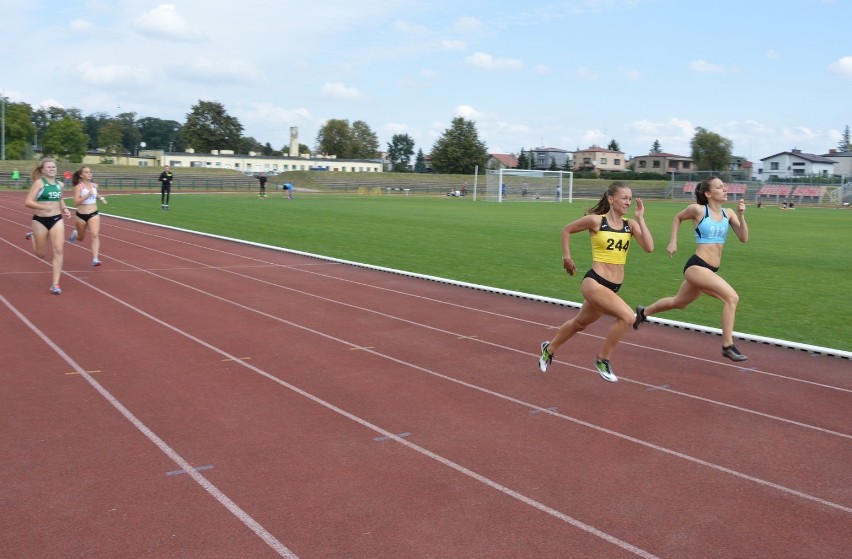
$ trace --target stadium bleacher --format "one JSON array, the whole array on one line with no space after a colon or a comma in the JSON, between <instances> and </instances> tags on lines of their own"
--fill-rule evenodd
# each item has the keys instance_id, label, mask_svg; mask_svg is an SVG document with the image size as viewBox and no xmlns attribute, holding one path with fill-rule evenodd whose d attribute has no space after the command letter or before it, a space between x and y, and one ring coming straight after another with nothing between
<instances>
[{"instance_id":1,"label":"stadium bleacher","mask_svg":"<svg viewBox=\"0 0 852 559\"><path fill-rule=\"evenodd\" d=\"M826 187L801 186L797 186L791 195L799 200L801 203L805 198L809 198L814 202L820 202L826 191Z\"/></svg>"},{"instance_id":2,"label":"stadium bleacher","mask_svg":"<svg viewBox=\"0 0 852 559\"><path fill-rule=\"evenodd\" d=\"M743 183L726 183L727 190L729 194L745 195L747 189L747 185ZM688 194L694 193L697 182L685 182L683 189L683 193Z\"/></svg>"}]
</instances>

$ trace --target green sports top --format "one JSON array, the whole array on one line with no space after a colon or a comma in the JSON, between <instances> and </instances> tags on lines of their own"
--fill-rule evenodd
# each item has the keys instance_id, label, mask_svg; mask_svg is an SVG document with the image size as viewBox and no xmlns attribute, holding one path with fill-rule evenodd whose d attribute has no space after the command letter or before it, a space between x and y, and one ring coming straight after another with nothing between
<instances>
[{"instance_id":1,"label":"green sports top","mask_svg":"<svg viewBox=\"0 0 852 559\"><path fill-rule=\"evenodd\" d=\"M54 184L47 183L46 179L42 179L43 186L35 200L41 202L59 202L62 197L62 185L58 181Z\"/></svg>"}]
</instances>

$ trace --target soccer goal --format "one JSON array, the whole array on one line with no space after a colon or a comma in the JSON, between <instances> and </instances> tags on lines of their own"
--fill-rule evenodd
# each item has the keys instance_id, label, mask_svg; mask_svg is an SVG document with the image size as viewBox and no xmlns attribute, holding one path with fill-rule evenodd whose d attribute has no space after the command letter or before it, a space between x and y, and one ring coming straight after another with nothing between
<instances>
[{"instance_id":1,"label":"soccer goal","mask_svg":"<svg viewBox=\"0 0 852 559\"><path fill-rule=\"evenodd\" d=\"M510 169L488 170L486 176L486 200L499 202L508 201L541 201L572 202L573 194L573 171L550 171Z\"/></svg>"}]
</instances>

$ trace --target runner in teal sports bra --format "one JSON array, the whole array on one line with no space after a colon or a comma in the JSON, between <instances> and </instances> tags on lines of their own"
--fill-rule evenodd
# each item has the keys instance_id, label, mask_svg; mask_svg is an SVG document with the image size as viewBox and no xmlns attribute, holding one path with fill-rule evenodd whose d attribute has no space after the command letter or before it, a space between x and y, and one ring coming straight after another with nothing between
<instances>
[{"instance_id":1,"label":"runner in teal sports bra","mask_svg":"<svg viewBox=\"0 0 852 559\"><path fill-rule=\"evenodd\" d=\"M695 189L696 203L690 205L676 215L673 221L668 253L670 257L676 252L678 231L682 221L691 220L695 226L696 250L684 266L684 280L675 296L662 298L646 307L636 306L636 319L632 328L637 329L648 316L674 309L683 309L694 301L703 293L723 301L722 320L722 356L737 362L744 361L748 358L740 352L733 343L733 330L739 295L727 281L717 274L721 263L721 256L728 232L731 228L742 243L747 242L749 233L744 214L745 210L745 200L739 200L736 212L726 211L721 205L727 201L727 189L723 181L713 175L698 184Z\"/></svg>"},{"instance_id":2,"label":"runner in teal sports bra","mask_svg":"<svg viewBox=\"0 0 852 559\"><path fill-rule=\"evenodd\" d=\"M44 158L32 173L33 182L25 200L25 206L33 210L32 231L25 236L32 241L35 254L40 258L45 258L48 244L52 247L53 256L52 263L52 281L49 292L58 295L62 293L59 283L63 265L65 235L63 217L70 217L70 211L65 205L62 195L62 183L56 178L57 170L56 160L50 158Z\"/></svg>"}]
</instances>

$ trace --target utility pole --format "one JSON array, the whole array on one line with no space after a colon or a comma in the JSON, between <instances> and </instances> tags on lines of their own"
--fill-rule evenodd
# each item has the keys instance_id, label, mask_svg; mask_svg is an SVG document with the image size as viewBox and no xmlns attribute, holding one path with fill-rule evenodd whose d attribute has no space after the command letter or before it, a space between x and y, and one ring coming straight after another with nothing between
<instances>
[{"instance_id":1,"label":"utility pole","mask_svg":"<svg viewBox=\"0 0 852 559\"><path fill-rule=\"evenodd\" d=\"M0 140L0 144L2 144L2 153L0 156L0 160L5 161L6 159L6 97L4 94L0 94L0 103L2 115L0 118L2 121L2 132L0 132L2 139Z\"/></svg>"}]
</instances>

